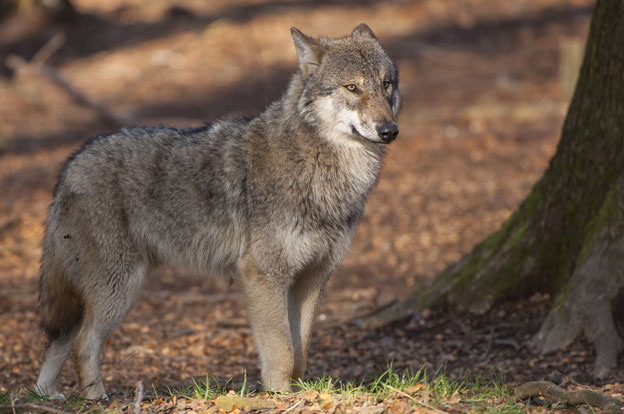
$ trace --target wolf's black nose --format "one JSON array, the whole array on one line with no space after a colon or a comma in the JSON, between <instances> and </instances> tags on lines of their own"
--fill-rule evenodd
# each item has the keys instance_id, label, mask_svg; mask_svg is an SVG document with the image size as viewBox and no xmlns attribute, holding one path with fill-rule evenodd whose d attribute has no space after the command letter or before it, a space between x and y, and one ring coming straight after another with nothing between
<instances>
[{"instance_id":1,"label":"wolf's black nose","mask_svg":"<svg viewBox=\"0 0 624 414\"><path fill-rule=\"evenodd\" d=\"M376 128L379 136L385 143L389 143L393 141L398 135L399 131L398 126L394 123L389 124L384 124Z\"/></svg>"}]
</instances>

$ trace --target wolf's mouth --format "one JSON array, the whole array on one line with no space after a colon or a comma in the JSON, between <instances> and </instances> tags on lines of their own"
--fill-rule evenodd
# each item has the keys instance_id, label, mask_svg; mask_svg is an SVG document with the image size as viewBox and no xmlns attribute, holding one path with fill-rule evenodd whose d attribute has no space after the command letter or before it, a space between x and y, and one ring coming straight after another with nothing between
<instances>
[{"instance_id":1,"label":"wolf's mouth","mask_svg":"<svg viewBox=\"0 0 624 414\"><path fill-rule=\"evenodd\" d=\"M374 140L370 139L363 135L353 126L352 127L352 133L356 136L364 140L375 143L380 144L387 144L386 142Z\"/></svg>"},{"instance_id":2,"label":"wolf's mouth","mask_svg":"<svg viewBox=\"0 0 624 414\"><path fill-rule=\"evenodd\" d=\"M363 135L352 125L351 126L351 132L357 137L361 138L366 141L370 142L374 142L376 144L386 144L385 142L381 141L376 141L369 138L367 138Z\"/></svg>"}]
</instances>

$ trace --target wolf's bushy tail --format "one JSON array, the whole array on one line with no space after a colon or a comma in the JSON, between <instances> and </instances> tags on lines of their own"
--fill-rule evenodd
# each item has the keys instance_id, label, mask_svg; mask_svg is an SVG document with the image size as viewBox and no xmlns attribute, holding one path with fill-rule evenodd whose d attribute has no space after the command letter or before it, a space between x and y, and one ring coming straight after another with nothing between
<instances>
[{"instance_id":1,"label":"wolf's bushy tail","mask_svg":"<svg viewBox=\"0 0 624 414\"><path fill-rule=\"evenodd\" d=\"M55 261L44 258L39 287L39 304L40 326L47 336L48 344L54 341L63 339L72 332L74 332L81 324L84 311L84 306L82 295L76 289L61 268Z\"/></svg>"}]
</instances>

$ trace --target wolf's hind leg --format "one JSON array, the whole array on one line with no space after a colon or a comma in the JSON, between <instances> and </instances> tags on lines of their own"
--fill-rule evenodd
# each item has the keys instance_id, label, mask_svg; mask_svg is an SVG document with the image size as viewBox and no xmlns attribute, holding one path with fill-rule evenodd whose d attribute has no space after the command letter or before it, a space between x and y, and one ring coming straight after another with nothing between
<instances>
[{"instance_id":1,"label":"wolf's hind leg","mask_svg":"<svg viewBox=\"0 0 624 414\"><path fill-rule=\"evenodd\" d=\"M80 381L80 386L87 399L108 399L103 384L103 380L100 369L100 356L103 345L109 335L123 320L137 299L145 273L145 266L134 266L124 271L112 272L109 276L98 280L103 282L91 288L97 292L86 305L86 309L84 320L80 331L75 341L74 354L76 368Z\"/></svg>"},{"instance_id":2,"label":"wolf's hind leg","mask_svg":"<svg viewBox=\"0 0 624 414\"><path fill-rule=\"evenodd\" d=\"M81 296L74 287L68 277L67 269L56 260L57 255L53 245L47 244L44 249L44 256L42 262L42 273L40 281L39 310L41 328L45 332L47 341L40 373L36 385L36 391L53 399L63 399L59 391L59 381L63 366L70 354L74 340L80 328L83 312L83 306Z\"/></svg>"},{"instance_id":3,"label":"wolf's hind leg","mask_svg":"<svg viewBox=\"0 0 624 414\"><path fill-rule=\"evenodd\" d=\"M293 350L288 315L287 296L287 287L282 286L272 278L259 272L253 260L244 259L241 269L241 281L249 319L256 344L262 369L262 379L264 387L269 390L278 391L290 391L291 383L294 361Z\"/></svg>"},{"instance_id":4,"label":"wolf's hind leg","mask_svg":"<svg viewBox=\"0 0 624 414\"><path fill-rule=\"evenodd\" d=\"M44 353L44 359L36 385L37 392L47 396L51 399L62 399L65 397L60 393L59 386L59 381L63 366L71 352L73 343L77 333L77 329L59 338L50 340Z\"/></svg>"}]
</instances>

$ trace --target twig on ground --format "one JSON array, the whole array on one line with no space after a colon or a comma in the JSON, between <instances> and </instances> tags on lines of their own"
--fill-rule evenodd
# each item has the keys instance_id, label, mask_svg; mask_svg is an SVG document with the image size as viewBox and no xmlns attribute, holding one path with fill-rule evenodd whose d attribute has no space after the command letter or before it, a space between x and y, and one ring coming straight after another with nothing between
<instances>
[{"instance_id":1,"label":"twig on ground","mask_svg":"<svg viewBox=\"0 0 624 414\"><path fill-rule=\"evenodd\" d=\"M391 386L386 384L385 386L389 389L411 400L417 404L441 414L448 414L447 412L439 409L424 402L423 402L408 394Z\"/></svg>"},{"instance_id":2,"label":"twig on ground","mask_svg":"<svg viewBox=\"0 0 624 414\"><path fill-rule=\"evenodd\" d=\"M198 330L189 328L190 329L183 329L172 333L162 340L161 343L166 343L175 339L186 336L195 334L200 332Z\"/></svg>"},{"instance_id":3,"label":"twig on ground","mask_svg":"<svg viewBox=\"0 0 624 414\"><path fill-rule=\"evenodd\" d=\"M520 350L520 346L517 341L516 341L512 339L494 339L493 342L494 345L507 345L512 347L516 350Z\"/></svg>"},{"instance_id":4,"label":"twig on ground","mask_svg":"<svg viewBox=\"0 0 624 414\"><path fill-rule=\"evenodd\" d=\"M488 334L488 339L485 352L480 356L477 358L480 362L486 360L490 353L493 341L493 339L494 329L490 329L489 336Z\"/></svg>"},{"instance_id":5,"label":"twig on ground","mask_svg":"<svg viewBox=\"0 0 624 414\"><path fill-rule=\"evenodd\" d=\"M432 381L433 380L436 378L443 368L444 367L445 367L448 361L448 359L447 359L442 363L441 363L437 369L432 377Z\"/></svg>"},{"instance_id":6,"label":"twig on ground","mask_svg":"<svg viewBox=\"0 0 624 414\"><path fill-rule=\"evenodd\" d=\"M568 391L548 381L534 381L525 383L515 388L514 395L518 401L522 401L532 397L541 396L549 401L573 406L575 405L586 404L597 407L610 413L624 413L624 405L623 403L600 392L591 390L584 390Z\"/></svg>"},{"instance_id":7,"label":"twig on ground","mask_svg":"<svg viewBox=\"0 0 624 414\"><path fill-rule=\"evenodd\" d=\"M41 65L45 63L52 55L62 47L66 40L66 36L61 32L57 32L54 36L47 41L35 54L30 62L36 65Z\"/></svg>"},{"instance_id":8,"label":"twig on ground","mask_svg":"<svg viewBox=\"0 0 624 414\"><path fill-rule=\"evenodd\" d=\"M71 413L51 407L43 405L31 403L24 403L22 404L0 405L0 410L12 409L15 414L15 409L28 409L35 410L57 414L71 414Z\"/></svg>"},{"instance_id":9,"label":"twig on ground","mask_svg":"<svg viewBox=\"0 0 624 414\"><path fill-rule=\"evenodd\" d=\"M282 412L285 413L289 412L294 409L302 403L305 400L301 399L299 401L284 411Z\"/></svg>"},{"instance_id":10,"label":"twig on ground","mask_svg":"<svg viewBox=\"0 0 624 414\"><path fill-rule=\"evenodd\" d=\"M142 380L139 380L137 384L136 390L135 393L136 395L132 412L134 414L140 414L141 412L141 403L144 397L144 389Z\"/></svg>"}]
</instances>

